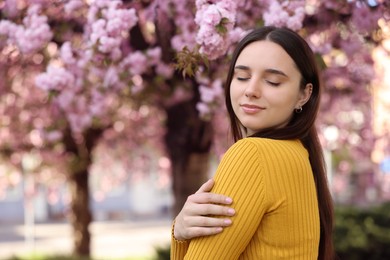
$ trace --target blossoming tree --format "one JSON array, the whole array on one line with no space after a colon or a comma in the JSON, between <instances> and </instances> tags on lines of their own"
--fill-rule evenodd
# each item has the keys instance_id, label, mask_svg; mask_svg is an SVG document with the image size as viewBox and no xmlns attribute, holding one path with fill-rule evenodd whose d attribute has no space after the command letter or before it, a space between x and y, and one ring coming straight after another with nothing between
<instances>
[{"instance_id":1,"label":"blossoming tree","mask_svg":"<svg viewBox=\"0 0 390 260\"><path fill-rule=\"evenodd\" d=\"M141 1L119 0L70 0L60 1L38 0L5 0L0 3L0 73L3 80L0 84L0 152L16 166L21 165L23 154L33 151L40 154L44 167L52 165L51 170L39 169L47 174L41 179L48 181L57 172L61 172L68 180L72 194L71 219L74 229L75 246L74 253L78 255L90 255L90 237L88 226L92 218L89 208L88 173L93 160L93 152L100 143L121 143L121 147L128 147L127 153L146 140L156 144L163 140L172 165L173 189L176 200L174 211L178 211L188 195L194 192L207 177L210 151L213 141L217 152L221 154L227 145L227 124L223 116L223 82L232 48L245 32L256 26L267 25L286 26L301 33L316 52L323 69L326 89L319 127L324 133L324 145L343 155L336 166L341 170L350 169L350 160L357 160L356 169L373 166L366 159L375 140L370 129L370 112L369 85L374 76L370 48L382 40L384 28L390 16L388 3L383 0L297 0L293 1L273 0L207 0L186 1L176 0L147 0ZM343 150L353 151L346 158Z\"/></svg>"}]
</instances>

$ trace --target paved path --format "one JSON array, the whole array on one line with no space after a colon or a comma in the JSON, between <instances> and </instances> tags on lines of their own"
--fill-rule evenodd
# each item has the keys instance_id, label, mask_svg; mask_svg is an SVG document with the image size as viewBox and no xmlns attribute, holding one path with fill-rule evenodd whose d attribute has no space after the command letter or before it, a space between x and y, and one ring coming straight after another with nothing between
<instances>
[{"instance_id":1,"label":"paved path","mask_svg":"<svg viewBox=\"0 0 390 260\"><path fill-rule=\"evenodd\" d=\"M90 228L92 236L91 248L93 258L105 260L129 257L154 256L155 246L164 246L169 245L170 237L170 227L171 223L169 219L157 220L104 222L93 222ZM54 224L36 224L33 230L35 240L26 241L25 236L26 228L22 225L0 225L0 259L6 259L14 255L27 255L33 252L41 254L69 254L72 248L71 229L70 225L66 223Z\"/></svg>"}]
</instances>

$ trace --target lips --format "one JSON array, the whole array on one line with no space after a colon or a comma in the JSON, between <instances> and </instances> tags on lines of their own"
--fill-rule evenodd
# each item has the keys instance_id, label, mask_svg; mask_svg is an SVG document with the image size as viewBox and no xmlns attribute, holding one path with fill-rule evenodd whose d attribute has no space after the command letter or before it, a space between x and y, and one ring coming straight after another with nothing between
<instances>
[{"instance_id":1,"label":"lips","mask_svg":"<svg viewBox=\"0 0 390 260\"><path fill-rule=\"evenodd\" d=\"M242 104L240 105L243 111L248 114L254 114L259 112L265 109L264 107L256 106L258 105L248 104Z\"/></svg>"}]
</instances>

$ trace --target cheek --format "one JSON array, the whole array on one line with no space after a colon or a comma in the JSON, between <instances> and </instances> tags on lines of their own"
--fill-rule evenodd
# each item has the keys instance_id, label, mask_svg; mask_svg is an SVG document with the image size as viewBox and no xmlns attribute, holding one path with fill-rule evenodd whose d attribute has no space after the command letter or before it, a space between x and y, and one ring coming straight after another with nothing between
<instances>
[{"instance_id":1,"label":"cheek","mask_svg":"<svg viewBox=\"0 0 390 260\"><path fill-rule=\"evenodd\" d=\"M276 96L273 96L272 100L268 98L269 105L273 108L272 111L278 115L284 118L285 117L289 117L293 115L295 106L295 99L291 98L292 97L288 98L284 95L280 94Z\"/></svg>"},{"instance_id":2,"label":"cheek","mask_svg":"<svg viewBox=\"0 0 390 260\"><path fill-rule=\"evenodd\" d=\"M280 104L280 108L283 109L285 116L287 116L289 117L293 115L295 107L296 102L293 100L289 99L289 100L282 101Z\"/></svg>"},{"instance_id":3,"label":"cheek","mask_svg":"<svg viewBox=\"0 0 390 260\"><path fill-rule=\"evenodd\" d=\"M268 100L273 102L275 105L282 106L286 108L294 107L298 100L298 93L293 92L291 91L287 91L284 89L280 91L279 90L273 91L269 91L268 93L264 93L263 95L265 96L267 94Z\"/></svg>"}]
</instances>

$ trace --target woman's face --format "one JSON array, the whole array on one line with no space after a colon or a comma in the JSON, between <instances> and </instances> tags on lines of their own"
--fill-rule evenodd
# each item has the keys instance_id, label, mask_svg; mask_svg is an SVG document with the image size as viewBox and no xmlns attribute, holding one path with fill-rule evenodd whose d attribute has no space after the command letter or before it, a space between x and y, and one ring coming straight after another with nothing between
<instances>
[{"instance_id":1,"label":"woman's face","mask_svg":"<svg viewBox=\"0 0 390 260\"><path fill-rule=\"evenodd\" d=\"M304 90L300 90L300 84L301 76L299 71L291 57L278 44L265 40L251 43L244 48L240 54L235 64L235 69L230 88L230 95L233 109L237 118L246 129L248 136L265 128L280 128L286 126L292 117L295 109L302 106L309 99L311 84L308 84Z\"/></svg>"}]
</instances>

